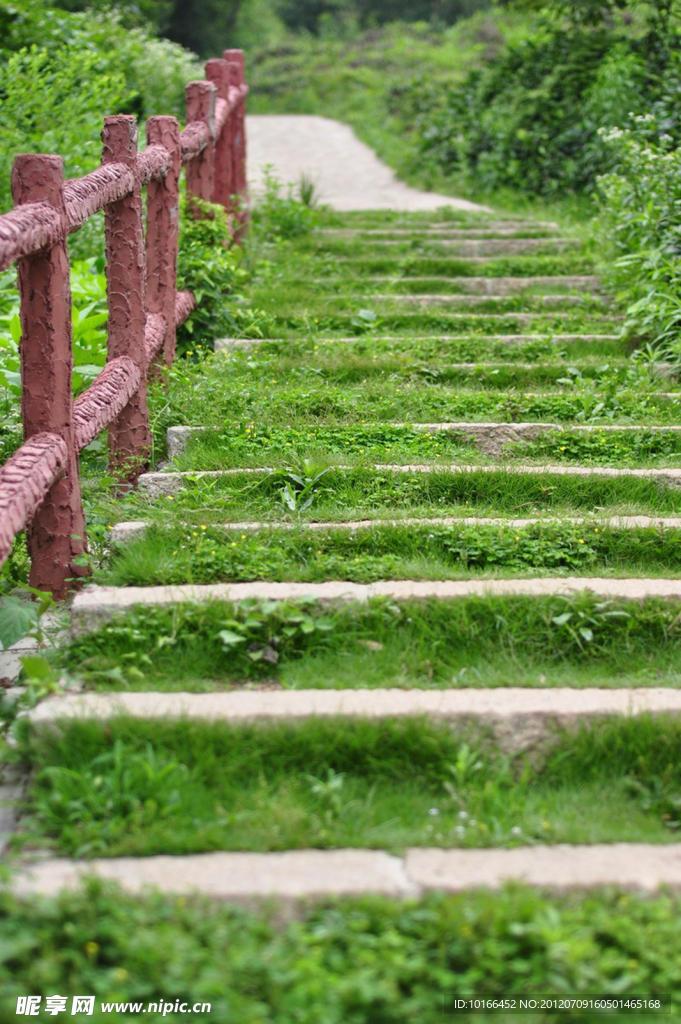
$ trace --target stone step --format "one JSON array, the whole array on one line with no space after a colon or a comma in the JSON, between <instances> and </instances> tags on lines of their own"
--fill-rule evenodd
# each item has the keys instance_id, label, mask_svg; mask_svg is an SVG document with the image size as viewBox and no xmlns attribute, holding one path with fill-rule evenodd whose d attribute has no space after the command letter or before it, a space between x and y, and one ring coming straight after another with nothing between
<instances>
[{"instance_id":1,"label":"stone step","mask_svg":"<svg viewBox=\"0 0 681 1024\"><path fill-rule=\"evenodd\" d=\"M435 275L415 277L405 274L396 276L362 276L362 281L374 284L388 283L397 284L404 283L419 284L437 282L461 289L461 293L492 296L502 296L526 291L530 292L536 288L556 288L573 289L588 292L599 292L601 285L600 279L593 275L574 275L523 277L447 277ZM346 278L331 278L327 277L314 282L324 290L331 286L345 284Z\"/></svg>"},{"instance_id":2,"label":"stone step","mask_svg":"<svg viewBox=\"0 0 681 1024\"><path fill-rule=\"evenodd\" d=\"M479 689L471 688L442 690L386 688L354 689L240 690L199 693L138 691L70 694L46 698L27 714L32 726L39 729L70 720L107 720L121 716L137 718L267 725L273 722L301 722L324 718L383 719L424 716L459 728L473 723L489 731L505 753L515 753L540 747L545 751L547 742L560 741L560 730L573 730L613 716L636 717L643 715L681 715L681 690L660 688L603 689L541 688L516 686L509 688Z\"/></svg>"},{"instance_id":3,"label":"stone step","mask_svg":"<svg viewBox=\"0 0 681 1024\"><path fill-rule=\"evenodd\" d=\"M181 896L206 895L210 898L242 904L271 898L293 907L300 901L373 894L389 897L415 897L431 892L457 892L481 888L499 889L511 880L559 893L609 887L655 892L662 888L681 892L681 844L616 843L585 845L537 845L507 849L461 849L411 848L401 857L374 850L351 849L329 850L304 850L267 853L218 852L178 856L156 856L93 859L81 861L53 858L38 861L14 872L5 884L18 896L55 895L61 891L79 888L89 876L113 882L126 891L141 895L148 886Z\"/></svg>"},{"instance_id":4,"label":"stone step","mask_svg":"<svg viewBox=\"0 0 681 1024\"><path fill-rule=\"evenodd\" d=\"M350 344L366 344L371 341L391 342L408 340L414 342L431 341L435 339L443 341L480 341L482 336L486 342L502 343L511 346L517 346L536 341L550 341L560 345L622 341L620 335L612 333L604 334L513 334L481 335L472 333L466 334L436 334L412 336L398 335L370 335L334 337L324 336L315 338L315 344L337 343ZM229 351L233 349L249 349L263 344L290 345L297 339L280 338L248 339L244 338L224 338L215 340L214 345L215 351ZM672 364L659 364L667 366Z\"/></svg>"},{"instance_id":5,"label":"stone step","mask_svg":"<svg viewBox=\"0 0 681 1024\"><path fill-rule=\"evenodd\" d=\"M502 238L472 239L450 238L426 238L426 243L433 248L438 247L457 253L464 259L480 257L525 255L526 254L563 252L568 249L583 246L581 240L569 238L553 237L548 236L539 238ZM411 245L409 240L375 238L365 244L377 249ZM365 254L364 259L370 258Z\"/></svg>"},{"instance_id":6,"label":"stone step","mask_svg":"<svg viewBox=\"0 0 681 1024\"><path fill-rule=\"evenodd\" d=\"M616 478L637 478L653 480L663 487L681 488L681 468L644 468L554 465L494 465L426 464L386 464L376 463L371 468L377 472L457 474L491 473ZM149 498L176 494L188 481L243 475L260 475L274 472L274 467L262 466L215 470L149 472L140 476L138 482L140 491ZM351 471L355 467L345 464L338 464L332 468Z\"/></svg>"},{"instance_id":7,"label":"stone step","mask_svg":"<svg viewBox=\"0 0 681 1024\"><path fill-rule=\"evenodd\" d=\"M334 237L369 237L390 235L395 236L442 236L454 238L478 238L493 235L511 235L521 232L536 232L549 231L557 235L561 228L554 222L510 221L498 221L465 228L444 222L427 226L404 227L348 228L319 228L314 231L314 236L320 235Z\"/></svg>"},{"instance_id":8,"label":"stone step","mask_svg":"<svg viewBox=\"0 0 681 1024\"><path fill-rule=\"evenodd\" d=\"M286 530L307 529L315 531L357 531L390 527L394 528L405 527L437 528L456 527L505 527L511 529L523 529L539 524L559 524L597 526L602 529L613 530L656 529L660 530L681 529L681 517L619 516L604 518L592 515L577 517L538 516L531 518L450 517L385 519L368 519L351 521L319 522L262 521L228 522L217 525L226 531L255 532L269 530ZM109 534L109 543L113 546L120 546L143 535L150 525L144 521L128 521L115 524Z\"/></svg>"},{"instance_id":9,"label":"stone step","mask_svg":"<svg viewBox=\"0 0 681 1024\"><path fill-rule=\"evenodd\" d=\"M408 427L433 434L440 433L460 434L472 438L477 448L487 455L499 455L509 443L535 440L543 434L553 431L571 431L580 434L589 434L618 431L628 432L645 430L655 433L681 433L681 425L651 425L629 424L620 425L606 424L602 425L566 424L543 422L478 422L461 421L436 423L405 423L389 422L390 427ZM195 426L177 426L168 428L167 435L168 458L173 459L183 453L192 437L209 429L217 431L221 429Z\"/></svg>"},{"instance_id":10,"label":"stone step","mask_svg":"<svg viewBox=\"0 0 681 1024\"><path fill-rule=\"evenodd\" d=\"M374 597L386 597L395 601L504 596L535 597L570 596L587 591L602 599L643 600L650 598L681 600L681 579L638 578L628 579L581 577L482 579L443 581L387 580L369 584L359 584L341 580L318 583L264 582L171 585L167 586L113 587L90 586L77 593L72 604L72 627L75 632L91 630L115 615L129 611L138 606L168 606L195 601L204 602L219 601L233 603L249 599L284 601L308 598L324 602L365 602Z\"/></svg>"},{"instance_id":11,"label":"stone step","mask_svg":"<svg viewBox=\"0 0 681 1024\"><path fill-rule=\"evenodd\" d=\"M476 295L421 293L358 293L357 295L333 296L350 301L355 298L385 302L391 301L422 306L439 306L460 305L475 308L488 304L499 304L510 301L508 295ZM586 302L609 306L611 300L604 296L586 298L582 296L557 294L555 295L534 295L531 301L535 304L551 308L567 306L572 307L582 307ZM516 315L515 310L509 310L508 315Z\"/></svg>"}]
</instances>

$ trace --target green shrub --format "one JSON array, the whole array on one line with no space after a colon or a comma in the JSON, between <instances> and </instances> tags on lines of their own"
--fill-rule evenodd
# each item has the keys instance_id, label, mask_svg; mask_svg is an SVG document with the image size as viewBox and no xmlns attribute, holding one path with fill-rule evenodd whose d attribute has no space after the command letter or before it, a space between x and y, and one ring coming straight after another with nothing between
<instances>
[{"instance_id":1,"label":"green shrub","mask_svg":"<svg viewBox=\"0 0 681 1024\"><path fill-rule=\"evenodd\" d=\"M615 129L603 135L617 160L617 171L600 178L601 223L607 248L605 264L611 284L628 305L626 328L631 337L652 341L659 354L673 360L681 358L681 270L679 266L681 251L681 149L675 147L673 138L665 129L668 123L662 116L652 113L638 116L632 129Z\"/></svg>"}]
</instances>

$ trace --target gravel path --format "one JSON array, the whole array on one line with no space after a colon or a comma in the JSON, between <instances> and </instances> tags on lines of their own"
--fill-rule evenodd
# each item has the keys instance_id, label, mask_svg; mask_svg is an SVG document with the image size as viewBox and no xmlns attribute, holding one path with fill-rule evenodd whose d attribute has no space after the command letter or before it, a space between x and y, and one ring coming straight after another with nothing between
<instances>
[{"instance_id":1,"label":"gravel path","mask_svg":"<svg viewBox=\"0 0 681 1024\"><path fill-rule=\"evenodd\" d=\"M337 210L387 209L411 211L432 211L444 206L465 210L487 212L486 208L465 200L417 190L397 180L392 170L382 163L371 149L359 140L349 126L326 117L303 115L249 115L247 121L248 157L248 181L255 193L261 188L263 166L272 164L277 177L285 183L298 183L303 172L314 181L321 201Z\"/></svg>"}]
</instances>

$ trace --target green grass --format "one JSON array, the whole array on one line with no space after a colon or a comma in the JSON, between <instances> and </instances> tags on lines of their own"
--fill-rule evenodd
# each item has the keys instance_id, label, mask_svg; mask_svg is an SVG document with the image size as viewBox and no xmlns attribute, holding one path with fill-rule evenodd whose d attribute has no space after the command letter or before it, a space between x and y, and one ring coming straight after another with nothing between
<instances>
[{"instance_id":1,"label":"green grass","mask_svg":"<svg viewBox=\"0 0 681 1024\"><path fill-rule=\"evenodd\" d=\"M299 513L300 520L335 521L375 518L474 516L524 518L540 515L681 515L681 494L674 488L661 487L656 481L643 478L572 477L556 475L511 473L503 468L490 472L450 473L436 468L426 473L390 472L358 467L346 469L330 469L316 490L312 505ZM284 481L280 473L247 474L237 473L222 477L189 478L172 500L145 501L143 494L133 493L120 500L112 500L105 506L108 523L124 519L148 519L169 527L177 516L190 523L203 524L260 520L279 520L289 515L281 494Z\"/></svg>"},{"instance_id":2,"label":"green grass","mask_svg":"<svg viewBox=\"0 0 681 1024\"><path fill-rule=\"evenodd\" d=\"M91 688L114 689L204 691L265 678L288 688L429 687L671 686L681 686L681 610L677 601L602 602L585 593L572 598L492 597L396 602L374 599L366 604L333 605L324 609L312 602L275 603L245 602L235 606L217 602L206 605L187 603L168 608L142 608L106 623L91 633L75 637L59 655L59 666Z\"/></svg>"},{"instance_id":3,"label":"green grass","mask_svg":"<svg viewBox=\"0 0 681 1024\"><path fill-rule=\"evenodd\" d=\"M551 990L599 995L614 989L625 995L672 996L676 1013L681 1003L678 924L681 900L671 895L644 896L612 890L557 898L516 884L496 893L480 891L453 896L437 894L418 901L368 897L301 907L293 921L271 907L247 909L200 897L126 894L115 887L91 882L75 892L64 891L53 899L0 896L0 939L9 953L0 965L0 1014L13 1021L19 995L96 994L95 1022L111 1020L113 1015L100 1013L99 1001L155 1001L165 994L188 1004L210 1002L214 1020L231 1024L399 1024L408 1019L424 1024L442 1024L443 999L483 994L500 998L547 994ZM568 1014L542 1017L496 1013L453 1018L474 1024L531 1024L538 1021L580 1019ZM151 1022L187 1020L184 1014L145 1013ZM631 1022L659 1019L626 1014Z\"/></svg>"},{"instance_id":4,"label":"green grass","mask_svg":"<svg viewBox=\"0 0 681 1024\"><path fill-rule=\"evenodd\" d=\"M548 422L625 423L671 425L678 423L681 396L670 398L614 388L568 394L489 390L465 390L459 387L410 379L379 379L343 386L332 380L319 383L308 376L307 380L286 385L272 379L244 386L243 378L209 384L194 404L202 410L202 426L220 426L246 420L256 422L260 427L285 426L293 422L302 427L323 422L327 427L366 422L405 423L424 423L462 421L503 422L526 421Z\"/></svg>"},{"instance_id":5,"label":"green grass","mask_svg":"<svg viewBox=\"0 0 681 1024\"><path fill-rule=\"evenodd\" d=\"M435 470L438 461L448 463L490 465L493 459L477 450L473 435L454 430L430 432L414 426L387 426L360 422L349 425L302 425L297 428L262 425L251 419L226 430L205 430L192 435L185 450L175 459L176 470L191 471L270 466L285 467L307 458L316 463L340 463L344 465L432 463ZM577 464L620 467L672 467L681 465L681 431L648 430L644 425L635 430L579 431L567 427L549 431L533 441L508 442L502 453L504 463L543 464Z\"/></svg>"},{"instance_id":6,"label":"green grass","mask_svg":"<svg viewBox=\"0 0 681 1024\"><path fill-rule=\"evenodd\" d=\"M263 580L316 582L338 579L367 583L385 579L459 579L483 577L551 576L674 577L681 575L681 530L639 529L613 529L591 524L536 524L521 528L494 526L377 526L359 531L341 530L269 529L244 533L217 528L169 526L150 528L139 539L128 542L115 553L109 570L97 577L103 582L121 586Z\"/></svg>"},{"instance_id":7,"label":"green grass","mask_svg":"<svg viewBox=\"0 0 681 1024\"><path fill-rule=\"evenodd\" d=\"M562 739L538 771L448 727L417 719L376 722L314 721L299 725L231 726L224 723L143 722L122 718L103 723L74 723L35 737L30 748L31 775L20 832L22 844L47 844L59 853L74 856L143 856L163 853L177 855L223 849L266 851L289 849L366 847L401 852L411 846L511 847L539 842L673 841L681 820L681 771L677 758L681 729L679 721L613 721Z\"/></svg>"}]
</instances>

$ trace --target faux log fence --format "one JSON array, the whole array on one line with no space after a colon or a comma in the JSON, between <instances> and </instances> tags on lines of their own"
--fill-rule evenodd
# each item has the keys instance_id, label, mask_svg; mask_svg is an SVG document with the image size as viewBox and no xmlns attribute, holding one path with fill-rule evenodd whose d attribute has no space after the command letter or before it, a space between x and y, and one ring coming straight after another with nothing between
<instances>
[{"instance_id":1,"label":"faux log fence","mask_svg":"<svg viewBox=\"0 0 681 1024\"><path fill-rule=\"evenodd\" d=\"M10 553L15 537L26 528L32 586L62 598L87 568L81 564L87 544L78 470L78 453L108 426L110 470L124 483L132 484L148 464L151 443L146 390L150 368L160 358L170 367L175 357L176 331L197 305L192 292L176 290L179 178L184 164L190 205L192 196L224 205L241 233L246 227L241 197L246 193L245 101L247 94L242 50L226 50L221 58L206 62L206 80L190 82L186 88L186 126L182 132L175 117L155 116L146 121L147 147L138 153L137 119L126 114L104 118L102 165L80 179L64 180L62 158L54 155L18 155L14 162L11 187L16 208L0 217L0 271L17 264L21 306L21 403L24 443L0 469L0 566ZM100 210L104 210L108 315L107 364L88 390L74 401L72 387L73 354L67 237ZM146 185L146 239L144 233L142 187Z\"/></svg>"}]
</instances>

